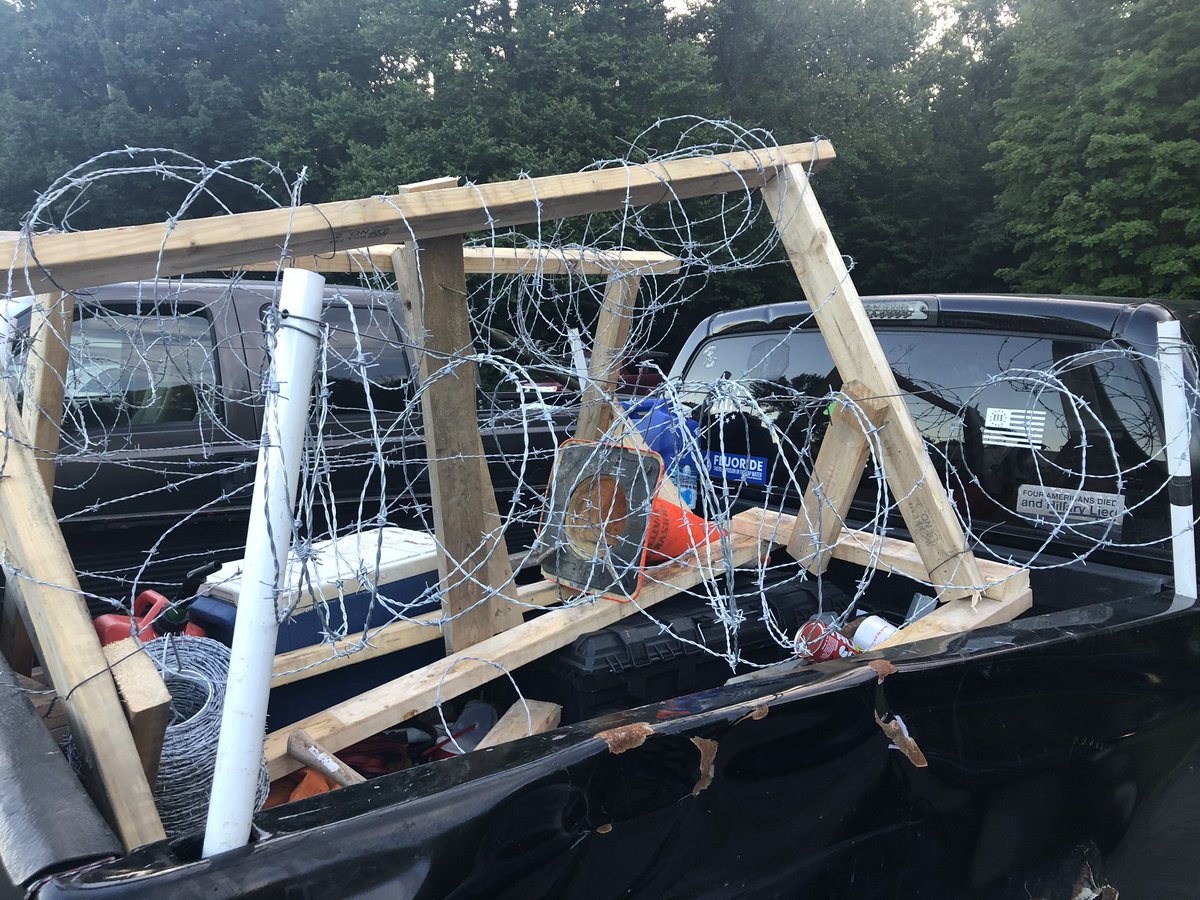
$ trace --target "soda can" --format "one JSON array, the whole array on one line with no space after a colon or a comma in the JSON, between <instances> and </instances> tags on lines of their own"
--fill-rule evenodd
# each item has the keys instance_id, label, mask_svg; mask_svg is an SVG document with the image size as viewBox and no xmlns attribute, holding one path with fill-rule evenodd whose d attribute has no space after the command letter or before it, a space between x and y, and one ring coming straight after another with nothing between
<instances>
[{"instance_id":1,"label":"soda can","mask_svg":"<svg viewBox=\"0 0 1200 900\"><path fill-rule=\"evenodd\" d=\"M814 617L806 622L797 633L794 644L795 653L802 658L808 658L817 662L856 656L859 652L853 642L819 617Z\"/></svg>"}]
</instances>

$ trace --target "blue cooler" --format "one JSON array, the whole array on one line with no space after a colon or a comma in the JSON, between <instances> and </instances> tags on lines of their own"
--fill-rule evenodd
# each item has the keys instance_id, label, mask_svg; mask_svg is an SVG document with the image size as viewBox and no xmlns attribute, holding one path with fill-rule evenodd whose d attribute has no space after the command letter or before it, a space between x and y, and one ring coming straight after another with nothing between
<instances>
[{"instance_id":1,"label":"blue cooler","mask_svg":"<svg viewBox=\"0 0 1200 900\"><path fill-rule=\"evenodd\" d=\"M361 531L333 540L314 542L303 562L293 549L279 603L289 614L279 625L276 654L324 642L326 633L353 634L387 624L401 614L409 618L439 609L436 541L432 536L423 532L389 526ZM321 674L272 689L267 727L274 730L331 706L444 656L443 643L432 628L429 642ZM190 608L189 619L205 629L209 637L231 645L241 585L242 560L227 563L204 583Z\"/></svg>"}]
</instances>

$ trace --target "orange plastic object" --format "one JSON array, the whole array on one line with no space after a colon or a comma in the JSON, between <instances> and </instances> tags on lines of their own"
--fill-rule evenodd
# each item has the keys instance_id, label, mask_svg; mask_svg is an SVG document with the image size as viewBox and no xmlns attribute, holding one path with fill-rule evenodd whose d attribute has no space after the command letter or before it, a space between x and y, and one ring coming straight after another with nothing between
<instances>
[{"instance_id":1,"label":"orange plastic object","mask_svg":"<svg viewBox=\"0 0 1200 900\"><path fill-rule=\"evenodd\" d=\"M689 510L660 498L655 498L652 505L645 543L647 564L658 564L680 557L719 538L720 532L716 525L696 515Z\"/></svg>"},{"instance_id":2,"label":"orange plastic object","mask_svg":"<svg viewBox=\"0 0 1200 900\"><path fill-rule=\"evenodd\" d=\"M106 614L96 617L94 623L101 645L107 645L128 638L136 634L139 640L144 642L152 640L159 636L153 627L156 618L171 603L165 596L154 590L146 590L138 595L134 603L134 615ZM190 622L184 629L184 633L190 636L205 637L206 633L202 627Z\"/></svg>"}]
</instances>

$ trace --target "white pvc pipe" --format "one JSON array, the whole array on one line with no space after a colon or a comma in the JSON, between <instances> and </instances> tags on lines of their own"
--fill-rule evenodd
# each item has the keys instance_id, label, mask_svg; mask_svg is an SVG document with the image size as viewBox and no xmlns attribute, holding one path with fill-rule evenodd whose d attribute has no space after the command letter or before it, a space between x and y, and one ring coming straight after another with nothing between
<instances>
[{"instance_id":1,"label":"white pvc pipe","mask_svg":"<svg viewBox=\"0 0 1200 900\"><path fill-rule=\"evenodd\" d=\"M1171 320L1158 323L1158 359L1161 376L1169 483L1168 492L1170 500L1171 523L1176 595L1197 599L1197 582L1190 453L1191 433L1191 416L1187 399L1183 367L1184 345L1179 321Z\"/></svg>"},{"instance_id":2,"label":"white pvc pipe","mask_svg":"<svg viewBox=\"0 0 1200 900\"><path fill-rule=\"evenodd\" d=\"M266 389L263 425L233 640L230 667L203 849L205 857L245 845L249 839L261 764L270 682L277 637L277 596L284 577L292 533L294 505L319 334L324 277L291 267L284 272L280 296L280 320Z\"/></svg>"}]
</instances>

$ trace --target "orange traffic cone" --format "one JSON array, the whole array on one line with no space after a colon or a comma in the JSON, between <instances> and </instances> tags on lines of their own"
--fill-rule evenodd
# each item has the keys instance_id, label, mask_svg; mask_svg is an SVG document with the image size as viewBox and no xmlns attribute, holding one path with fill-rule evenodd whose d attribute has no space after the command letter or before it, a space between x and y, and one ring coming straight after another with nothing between
<instances>
[{"instance_id":1,"label":"orange traffic cone","mask_svg":"<svg viewBox=\"0 0 1200 900\"><path fill-rule=\"evenodd\" d=\"M647 564L657 564L681 557L693 549L707 544L719 538L720 532L716 525L703 519L685 508L657 497L653 501L645 543Z\"/></svg>"}]
</instances>

